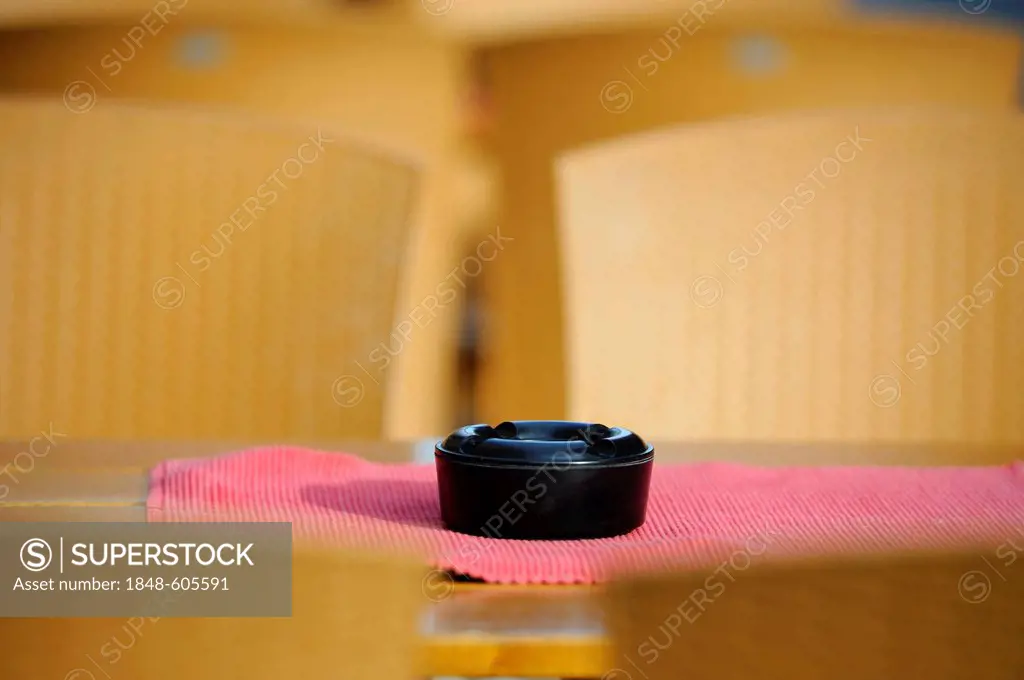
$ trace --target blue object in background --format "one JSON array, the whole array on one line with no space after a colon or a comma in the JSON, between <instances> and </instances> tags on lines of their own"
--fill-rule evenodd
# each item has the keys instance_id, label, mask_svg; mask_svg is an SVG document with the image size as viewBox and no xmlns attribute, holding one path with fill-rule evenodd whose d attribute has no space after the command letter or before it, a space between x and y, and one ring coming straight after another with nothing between
<instances>
[{"instance_id":1,"label":"blue object in background","mask_svg":"<svg viewBox=\"0 0 1024 680\"><path fill-rule=\"evenodd\" d=\"M780 42L773 38L766 36L750 36L737 39L733 46L734 59L740 70L749 75L760 76L769 75L782 69L785 62L785 48Z\"/></svg>"},{"instance_id":2,"label":"blue object in background","mask_svg":"<svg viewBox=\"0 0 1024 680\"><path fill-rule=\"evenodd\" d=\"M985 22L1013 27L1024 28L1024 0L851 0L857 9L869 12L874 11L896 13L931 14L971 22ZM1017 99L1024 110L1024 58L1022 58Z\"/></svg>"},{"instance_id":3,"label":"blue object in background","mask_svg":"<svg viewBox=\"0 0 1024 680\"><path fill-rule=\"evenodd\" d=\"M195 69L204 69L215 68L223 62L226 49L225 40L219 32L204 32L202 33L191 33L181 38L177 48L179 62L184 66Z\"/></svg>"},{"instance_id":4,"label":"blue object in background","mask_svg":"<svg viewBox=\"0 0 1024 680\"><path fill-rule=\"evenodd\" d=\"M857 9L870 10L937 14L951 18L960 18L966 21L975 20L984 20L996 22L1024 25L1024 0L853 0L853 4Z\"/></svg>"}]
</instances>

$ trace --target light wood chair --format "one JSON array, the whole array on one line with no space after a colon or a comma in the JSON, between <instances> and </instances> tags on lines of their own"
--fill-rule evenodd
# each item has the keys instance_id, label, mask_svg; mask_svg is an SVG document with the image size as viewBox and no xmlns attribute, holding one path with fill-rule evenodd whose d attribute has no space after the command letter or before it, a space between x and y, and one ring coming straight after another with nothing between
<instances>
[{"instance_id":1,"label":"light wood chair","mask_svg":"<svg viewBox=\"0 0 1024 680\"><path fill-rule=\"evenodd\" d=\"M729 680L754 677L765 680L840 680L930 678L937 680L1011 680L1024 674L1024 649L1019 643L1024 630L1024 578L1004 563L1014 554L1007 548L1001 556L991 551L959 554L884 556L751 565L751 556L729 558L712 571L660 576L615 585L606 601L614 646L605 680L656 680L685 677L695 680Z\"/></svg>"},{"instance_id":2,"label":"light wood chair","mask_svg":"<svg viewBox=\"0 0 1024 680\"><path fill-rule=\"evenodd\" d=\"M333 129L173 106L143 107L104 101L92 110L73 112L52 101L9 99L0 102L0 292L0 435L18 439L50 422L74 438L191 439L380 438L387 388L398 376L384 366L382 347L393 341L397 291L418 171L392 153L349 140Z\"/></svg>"},{"instance_id":3,"label":"light wood chair","mask_svg":"<svg viewBox=\"0 0 1024 680\"><path fill-rule=\"evenodd\" d=\"M198 680L302 678L332 680L337 678L406 680L416 677L418 661L417 630L419 611L427 603L422 594L422 570L416 564L378 556L297 548L293 562L292 617L283 618L192 618L136 617L125 619L0 619L5 641L4 678L27 680L52 677L67 680L97 680L107 677L126 677L150 680Z\"/></svg>"},{"instance_id":4,"label":"light wood chair","mask_svg":"<svg viewBox=\"0 0 1024 680\"><path fill-rule=\"evenodd\" d=\"M570 418L620 423L655 438L1024 442L1024 390L1024 232L1024 117L1014 113L979 114L947 110L885 111L860 110L737 120L664 129L570 152L558 162Z\"/></svg>"}]
</instances>

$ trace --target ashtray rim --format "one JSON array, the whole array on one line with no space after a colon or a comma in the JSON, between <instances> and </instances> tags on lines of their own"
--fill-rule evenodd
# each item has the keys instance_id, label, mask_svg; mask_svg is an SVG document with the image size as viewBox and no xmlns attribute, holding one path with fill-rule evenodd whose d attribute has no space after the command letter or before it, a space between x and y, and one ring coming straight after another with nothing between
<instances>
[{"instance_id":1,"label":"ashtray rim","mask_svg":"<svg viewBox=\"0 0 1024 680\"><path fill-rule=\"evenodd\" d=\"M478 467L529 470L553 469L560 471L578 468L583 469L609 469L651 462L654 458L655 447L634 432L622 427L608 428L600 424L569 421L507 421L496 427L485 424L477 424L461 427L435 443L435 457ZM501 457L490 455L480 455L445 447L447 441L458 436L474 436L484 430L496 431L501 427L509 424L533 427L579 426L583 428L602 427L611 432L617 432L623 440L632 440L643 445L643 449L617 457L613 454L606 458L589 459L585 460L575 459L567 447L563 459L556 453L546 460L533 460ZM497 437L506 441L523 442L526 447L542 447L582 440L576 439L505 438Z\"/></svg>"}]
</instances>

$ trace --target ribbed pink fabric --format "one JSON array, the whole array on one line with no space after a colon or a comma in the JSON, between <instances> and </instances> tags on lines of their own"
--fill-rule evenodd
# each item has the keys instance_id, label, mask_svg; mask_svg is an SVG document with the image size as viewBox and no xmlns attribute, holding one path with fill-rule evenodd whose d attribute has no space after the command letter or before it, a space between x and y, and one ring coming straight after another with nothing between
<instances>
[{"instance_id":1,"label":"ribbed pink fabric","mask_svg":"<svg viewBox=\"0 0 1024 680\"><path fill-rule=\"evenodd\" d=\"M625 537L583 541L517 541L465 536L442 528L433 465L374 465L351 455L284 447L267 447L206 459L165 461L152 471L148 505L149 521L291 521L295 536L350 546L421 553L429 564L493 583L592 583L607 580L612 573L701 564L728 557L743 564L764 555L839 553L997 545L1010 539L1024 546L1024 462L1002 467L956 468L846 467L766 468L714 463L655 467L646 525Z\"/></svg>"}]
</instances>

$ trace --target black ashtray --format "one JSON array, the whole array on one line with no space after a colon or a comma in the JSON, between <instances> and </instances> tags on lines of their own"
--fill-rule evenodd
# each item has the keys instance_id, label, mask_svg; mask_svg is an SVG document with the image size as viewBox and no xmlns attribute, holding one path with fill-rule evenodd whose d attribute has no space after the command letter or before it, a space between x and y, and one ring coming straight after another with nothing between
<instances>
[{"instance_id":1,"label":"black ashtray","mask_svg":"<svg viewBox=\"0 0 1024 680\"><path fill-rule=\"evenodd\" d=\"M447 528L464 534L507 539L594 539L625 534L644 524L654 451L643 439L628 430L591 423L552 421L514 421L495 426L475 425L458 429L436 445L435 456L442 518Z\"/></svg>"}]
</instances>

